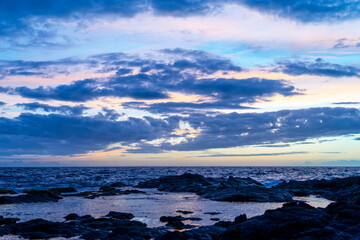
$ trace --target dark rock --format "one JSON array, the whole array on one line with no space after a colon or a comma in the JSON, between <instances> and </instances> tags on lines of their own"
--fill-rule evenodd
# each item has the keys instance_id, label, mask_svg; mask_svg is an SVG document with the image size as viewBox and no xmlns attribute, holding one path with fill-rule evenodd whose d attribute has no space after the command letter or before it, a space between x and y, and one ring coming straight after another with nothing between
<instances>
[{"instance_id":1,"label":"dark rock","mask_svg":"<svg viewBox=\"0 0 360 240\"><path fill-rule=\"evenodd\" d=\"M0 216L0 225L6 225L13 224L20 220L19 218L5 218L2 216Z\"/></svg>"},{"instance_id":2,"label":"dark rock","mask_svg":"<svg viewBox=\"0 0 360 240\"><path fill-rule=\"evenodd\" d=\"M160 191L177 192L190 192L198 194L202 197L217 201L256 202L285 202L292 201L292 195L286 191L279 189L270 189L250 178L239 178L229 177L228 179L218 178L207 178L197 174L192 174L187 173L177 176L167 176L142 182L141 182L136 186L140 188L156 188Z\"/></svg>"},{"instance_id":3,"label":"dark rock","mask_svg":"<svg viewBox=\"0 0 360 240\"><path fill-rule=\"evenodd\" d=\"M63 198L53 193L46 190L35 190L33 191L28 191L27 194L20 195L14 196L0 196L0 204L6 204L25 203L48 202L56 202L60 199L62 199Z\"/></svg>"},{"instance_id":4,"label":"dark rock","mask_svg":"<svg viewBox=\"0 0 360 240\"><path fill-rule=\"evenodd\" d=\"M64 217L66 221L75 220L79 219L81 217L77 214L73 213L69 214L68 215Z\"/></svg>"},{"instance_id":5,"label":"dark rock","mask_svg":"<svg viewBox=\"0 0 360 240\"><path fill-rule=\"evenodd\" d=\"M134 216L132 213L127 213L119 212L111 211L105 216L108 217L115 219L129 219L129 220L135 217Z\"/></svg>"},{"instance_id":6,"label":"dark rock","mask_svg":"<svg viewBox=\"0 0 360 240\"><path fill-rule=\"evenodd\" d=\"M182 210L178 210L175 212L180 213L185 215L189 214L193 214L193 212L191 211Z\"/></svg>"},{"instance_id":7,"label":"dark rock","mask_svg":"<svg viewBox=\"0 0 360 240\"><path fill-rule=\"evenodd\" d=\"M248 219L247 218L246 214L242 214L242 215L237 216L235 219L234 223L236 224L244 222Z\"/></svg>"},{"instance_id":8,"label":"dark rock","mask_svg":"<svg viewBox=\"0 0 360 240\"><path fill-rule=\"evenodd\" d=\"M219 221L221 219L217 218L210 218L211 221Z\"/></svg>"},{"instance_id":9,"label":"dark rock","mask_svg":"<svg viewBox=\"0 0 360 240\"><path fill-rule=\"evenodd\" d=\"M49 191L54 193L57 194L70 193L77 192L77 190L75 188L71 187L64 187L62 188L53 188L49 189Z\"/></svg>"},{"instance_id":10,"label":"dark rock","mask_svg":"<svg viewBox=\"0 0 360 240\"><path fill-rule=\"evenodd\" d=\"M218 212L206 212L203 214L214 215L218 215L222 213Z\"/></svg>"},{"instance_id":11,"label":"dark rock","mask_svg":"<svg viewBox=\"0 0 360 240\"><path fill-rule=\"evenodd\" d=\"M298 196L319 195L328 199L336 201L345 200L353 200L360 199L360 177L349 177L345 178L340 178L328 180L323 179L321 180L295 181L283 182L272 188L277 189L285 190L294 195Z\"/></svg>"},{"instance_id":12,"label":"dark rock","mask_svg":"<svg viewBox=\"0 0 360 240\"><path fill-rule=\"evenodd\" d=\"M0 189L0 194L17 194L17 192L13 191L14 190Z\"/></svg>"},{"instance_id":13,"label":"dark rock","mask_svg":"<svg viewBox=\"0 0 360 240\"><path fill-rule=\"evenodd\" d=\"M121 182L117 182L113 183L109 186L112 187L116 188L120 187L124 187L128 186L128 185Z\"/></svg>"},{"instance_id":14,"label":"dark rock","mask_svg":"<svg viewBox=\"0 0 360 240\"><path fill-rule=\"evenodd\" d=\"M164 216L160 217L160 221L163 222L167 222L178 221L182 221L186 219L186 218L183 217L179 215L180 216Z\"/></svg>"}]
</instances>

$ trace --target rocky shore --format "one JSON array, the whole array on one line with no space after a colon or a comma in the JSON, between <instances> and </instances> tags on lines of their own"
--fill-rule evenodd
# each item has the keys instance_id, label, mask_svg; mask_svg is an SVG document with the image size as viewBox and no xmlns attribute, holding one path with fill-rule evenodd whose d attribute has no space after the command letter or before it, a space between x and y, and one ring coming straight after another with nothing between
<instances>
[{"instance_id":1,"label":"rocky shore","mask_svg":"<svg viewBox=\"0 0 360 240\"><path fill-rule=\"evenodd\" d=\"M133 214L112 211L103 217L95 218L89 215L81 216L74 213L64 216L64 221L55 222L39 219L22 222L17 218L10 218L0 217L0 237L11 235L17 235L29 239L46 239L56 237L70 238L78 236L83 239L188 239L209 240L252 239L256 240L267 239L303 239L360 239L360 177L351 177L340 179L283 182L274 187L269 188L249 178L210 178L195 174L185 174L174 176L169 176L142 182L134 186L127 186L119 182L103 187L95 191L78 192L72 188L55 188L47 190L29 190L19 194L11 190L1 189L0 204L9 204L43 202L56 202L65 197L83 197L91 199L101 196L110 196L128 194L146 194L146 189L155 188L160 191L173 192L188 192L195 193L201 197L217 201L264 202L284 202L283 207L273 210L267 210L263 215L250 218L243 214L238 216L232 221L220 221L216 216L218 212L208 212L203 214L213 215L213 225L199 227L195 224L188 224L201 219L192 216L193 212L185 210L177 210L177 215L171 216L163 216L159 220L164 223L161 227L151 228L139 221L134 220ZM308 196L317 195L335 201L325 208L315 208L303 202L293 200L293 196Z\"/></svg>"}]
</instances>

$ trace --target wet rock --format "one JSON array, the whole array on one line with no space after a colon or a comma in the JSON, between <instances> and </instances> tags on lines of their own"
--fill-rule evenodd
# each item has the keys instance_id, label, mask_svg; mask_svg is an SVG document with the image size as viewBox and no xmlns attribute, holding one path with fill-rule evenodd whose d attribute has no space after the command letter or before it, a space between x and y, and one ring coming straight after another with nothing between
<instances>
[{"instance_id":1,"label":"wet rock","mask_svg":"<svg viewBox=\"0 0 360 240\"><path fill-rule=\"evenodd\" d=\"M192 225L185 224L181 221L199 221L203 219L199 218L187 218L180 216L164 216L160 217L160 219L161 222L166 222L166 226L175 228L176 229L189 229L195 227Z\"/></svg>"},{"instance_id":2,"label":"wet rock","mask_svg":"<svg viewBox=\"0 0 360 240\"><path fill-rule=\"evenodd\" d=\"M17 194L17 192L13 191L14 190L0 189L0 194Z\"/></svg>"},{"instance_id":3,"label":"wet rock","mask_svg":"<svg viewBox=\"0 0 360 240\"><path fill-rule=\"evenodd\" d=\"M360 219L357 217L360 212L360 206L352 205L346 202L336 203L330 204L326 209L314 208L302 202L284 204L282 208L266 211L264 215L252 218L240 223L235 222L217 238L220 240L241 239L257 239L261 240L270 239L276 240L285 239L319 239L323 240L334 239L357 239L360 233Z\"/></svg>"},{"instance_id":4,"label":"wet rock","mask_svg":"<svg viewBox=\"0 0 360 240\"><path fill-rule=\"evenodd\" d=\"M11 233L15 235L19 235L25 238L36 239L44 239L52 237L71 237L76 236L78 232L75 228L70 226L70 225L65 223L53 222L41 219L35 219L30 221L14 224L11 228Z\"/></svg>"},{"instance_id":5,"label":"wet rock","mask_svg":"<svg viewBox=\"0 0 360 240\"><path fill-rule=\"evenodd\" d=\"M67 197L71 196L75 196L82 197L90 199L94 199L101 196L115 196L119 195L136 194L146 194L146 192L135 189L129 189L123 190L117 189L113 187L107 186L103 186L99 188L99 191L85 191L77 193L63 195L64 197L67 196Z\"/></svg>"},{"instance_id":6,"label":"wet rock","mask_svg":"<svg viewBox=\"0 0 360 240\"><path fill-rule=\"evenodd\" d=\"M64 187L62 188L53 188L49 189L49 191L59 195L65 193L70 193L77 192L77 190L75 188L71 187Z\"/></svg>"},{"instance_id":7,"label":"wet rock","mask_svg":"<svg viewBox=\"0 0 360 240\"><path fill-rule=\"evenodd\" d=\"M132 213L127 213L119 212L111 211L105 216L108 217L115 219L129 219L129 220L135 217L134 216Z\"/></svg>"},{"instance_id":8,"label":"wet rock","mask_svg":"<svg viewBox=\"0 0 360 240\"><path fill-rule=\"evenodd\" d=\"M164 216L160 217L160 221L163 222L169 222L178 221L182 221L186 219L186 218L183 217L179 215L180 216Z\"/></svg>"},{"instance_id":9,"label":"wet rock","mask_svg":"<svg viewBox=\"0 0 360 240\"><path fill-rule=\"evenodd\" d=\"M76 220L80 218L81 217L77 214L73 213L69 214L68 215L64 217L66 221Z\"/></svg>"},{"instance_id":10,"label":"wet rock","mask_svg":"<svg viewBox=\"0 0 360 240\"><path fill-rule=\"evenodd\" d=\"M60 199L62 199L63 198L53 193L46 190L28 190L26 194L14 196L0 196L0 204L7 204L26 203L47 202L56 202Z\"/></svg>"},{"instance_id":11,"label":"wet rock","mask_svg":"<svg viewBox=\"0 0 360 240\"><path fill-rule=\"evenodd\" d=\"M112 187L116 188L123 187L129 186L128 185L121 182L117 182L113 183L109 186Z\"/></svg>"},{"instance_id":12,"label":"wet rock","mask_svg":"<svg viewBox=\"0 0 360 240\"><path fill-rule=\"evenodd\" d=\"M285 190L296 196L319 195L330 200L338 201L345 200L349 200L351 201L360 198L360 177L349 177L345 178L340 178L328 180L323 179L321 180L295 181L284 182L280 183L272 189L278 189Z\"/></svg>"},{"instance_id":13,"label":"wet rock","mask_svg":"<svg viewBox=\"0 0 360 240\"><path fill-rule=\"evenodd\" d=\"M218 212L206 212L203 214L214 215L218 215L222 213Z\"/></svg>"},{"instance_id":14,"label":"wet rock","mask_svg":"<svg viewBox=\"0 0 360 240\"><path fill-rule=\"evenodd\" d=\"M210 218L211 221L219 221L221 219L217 218Z\"/></svg>"},{"instance_id":15,"label":"wet rock","mask_svg":"<svg viewBox=\"0 0 360 240\"><path fill-rule=\"evenodd\" d=\"M0 216L0 226L2 225L6 225L13 224L20 220L19 218L5 218L2 216Z\"/></svg>"},{"instance_id":16,"label":"wet rock","mask_svg":"<svg viewBox=\"0 0 360 240\"><path fill-rule=\"evenodd\" d=\"M193 212L191 211L182 210L178 210L175 212L180 213L185 215L189 214L193 214Z\"/></svg>"},{"instance_id":17,"label":"wet rock","mask_svg":"<svg viewBox=\"0 0 360 240\"><path fill-rule=\"evenodd\" d=\"M242 214L242 215L237 216L234 221L235 224L241 223L246 221L247 219L247 218L246 214Z\"/></svg>"},{"instance_id":18,"label":"wet rock","mask_svg":"<svg viewBox=\"0 0 360 240\"><path fill-rule=\"evenodd\" d=\"M270 189L250 178L239 178L229 177L228 179L220 178L207 178L197 174L193 174L185 173L186 174L175 176L167 176L142 182L141 182L136 186L140 188L156 188L160 191L177 192L190 192L198 194L202 197L217 201L255 202L287 202L292 201L292 195L286 191L279 189Z\"/></svg>"}]
</instances>

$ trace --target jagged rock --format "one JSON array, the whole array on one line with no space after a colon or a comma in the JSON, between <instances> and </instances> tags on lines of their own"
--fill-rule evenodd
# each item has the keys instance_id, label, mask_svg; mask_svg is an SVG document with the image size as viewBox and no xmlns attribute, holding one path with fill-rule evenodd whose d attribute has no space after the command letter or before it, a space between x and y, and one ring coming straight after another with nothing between
<instances>
[{"instance_id":1,"label":"jagged rock","mask_svg":"<svg viewBox=\"0 0 360 240\"><path fill-rule=\"evenodd\" d=\"M52 192L45 190L28 190L23 192L27 193L26 194L14 196L0 196L0 204L6 204L25 203L48 202L56 202L60 199L62 199L63 198L58 195L57 195Z\"/></svg>"},{"instance_id":2,"label":"jagged rock","mask_svg":"<svg viewBox=\"0 0 360 240\"><path fill-rule=\"evenodd\" d=\"M202 197L217 201L255 202L287 202L292 201L292 195L286 191L279 189L270 189L250 178L239 178L229 177L228 179L218 178L207 178L197 174L192 174L187 173L177 176L167 176L142 182L141 182L136 186L140 188L156 188L160 191L177 192L194 192Z\"/></svg>"},{"instance_id":3,"label":"jagged rock","mask_svg":"<svg viewBox=\"0 0 360 240\"><path fill-rule=\"evenodd\" d=\"M0 189L0 194L17 194L17 192L13 191L14 190Z\"/></svg>"},{"instance_id":4,"label":"jagged rock","mask_svg":"<svg viewBox=\"0 0 360 240\"><path fill-rule=\"evenodd\" d=\"M105 216L108 217L115 219L129 219L129 220L135 217L134 216L132 213L127 213L119 212L111 211Z\"/></svg>"},{"instance_id":5,"label":"jagged rock","mask_svg":"<svg viewBox=\"0 0 360 240\"><path fill-rule=\"evenodd\" d=\"M192 214L194 212L190 211L182 210L178 210L175 212L180 213L185 215L189 214Z\"/></svg>"}]
</instances>

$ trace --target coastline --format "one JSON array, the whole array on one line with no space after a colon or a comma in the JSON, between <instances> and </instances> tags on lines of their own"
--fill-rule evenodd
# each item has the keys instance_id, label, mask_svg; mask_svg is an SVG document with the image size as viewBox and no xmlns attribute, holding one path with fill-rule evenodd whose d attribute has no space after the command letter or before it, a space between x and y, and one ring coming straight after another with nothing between
<instances>
[{"instance_id":1,"label":"coastline","mask_svg":"<svg viewBox=\"0 0 360 240\"><path fill-rule=\"evenodd\" d=\"M279 200L279 205L274 209L266 210L264 214L255 216L248 216L241 214L230 221L221 220L214 211L209 215L215 224L201 226L197 222L202 220L186 208L186 204L172 216L163 216L159 219L162 225L151 227L142 222L131 213L126 214L112 211L108 214L94 218L88 215L82 216L74 213L67 216L65 221L34 220L24 221L20 219L9 217L0 218L2 224L0 232L1 236L16 235L31 239L43 239L57 237L78 237L82 239L120 239L119 236L126 236L130 239L309 239L313 238L322 239L356 239L360 232L358 216L360 209L360 177L350 177L325 180L291 181L281 183L273 187L267 187L249 178L213 178L192 174L181 174L183 175L168 176L145 181L133 186L117 182L104 186L95 191L88 191L78 192L74 189L29 190L19 194L10 194L0 195L0 204L32 204L42 202L54 202L54 206L64 199L73 198L82 198L91 201L101 198L108 198L122 196L150 195L148 191L154 191L162 193L181 193L186 192L211 202L246 202L273 203ZM316 196L334 201L324 208L315 208L303 202L299 201L299 197ZM227 198L218 198L219 195Z\"/></svg>"}]
</instances>

